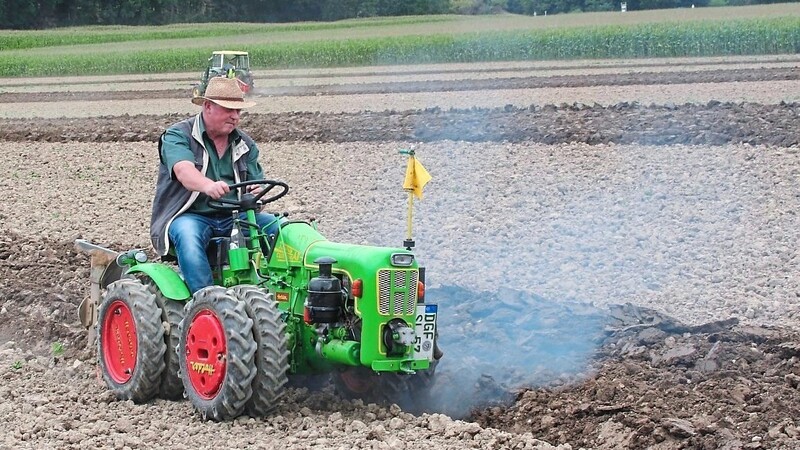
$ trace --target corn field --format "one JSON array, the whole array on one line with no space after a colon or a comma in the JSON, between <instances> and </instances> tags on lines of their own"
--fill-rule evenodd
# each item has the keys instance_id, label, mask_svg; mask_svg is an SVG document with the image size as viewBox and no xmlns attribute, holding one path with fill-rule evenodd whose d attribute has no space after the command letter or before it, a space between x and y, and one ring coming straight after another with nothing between
<instances>
[{"instance_id":1,"label":"corn field","mask_svg":"<svg viewBox=\"0 0 800 450\"><path fill-rule=\"evenodd\" d=\"M279 26L258 24L215 24L203 27L182 26L131 28L82 28L35 34L0 32L0 77L200 71L211 51L223 49L250 51L252 67L256 69L279 68L363 66L369 65L527 60L593 59L751 55L800 53L800 12L797 16L744 18L656 23L613 24L590 26L521 28L504 31L503 20L494 19L494 28L466 31L471 27L457 26L457 16L435 16ZM231 27L238 30L234 37L229 36Z\"/></svg>"}]
</instances>

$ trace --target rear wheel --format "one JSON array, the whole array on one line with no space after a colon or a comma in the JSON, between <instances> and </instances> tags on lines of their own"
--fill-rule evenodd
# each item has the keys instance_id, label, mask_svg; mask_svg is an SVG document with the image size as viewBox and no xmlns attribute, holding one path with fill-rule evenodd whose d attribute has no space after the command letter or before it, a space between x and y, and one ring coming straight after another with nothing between
<instances>
[{"instance_id":1,"label":"rear wheel","mask_svg":"<svg viewBox=\"0 0 800 450\"><path fill-rule=\"evenodd\" d=\"M158 393L161 377L165 367L164 358L166 347L161 318L162 312L157 304L155 296L148 288L137 279L123 279L114 282L109 285L102 299L98 313L98 358L104 381L118 398L141 403L150 400Z\"/></svg>"},{"instance_id":2,"label":"rear wheel","mask_svg":"<svg viewBox=\"0 0 800 450\"><path fill-rule=\"evenodd\" d=\"M182 381L179 374L180 370L179 357L178 351L180 340L179 326L184 316L184 303L178 301L167 299L162 297L163 302L162 311L162 319L165 326L165 342L167 346L164 359L165 363L165 370L162 376L159 392L159 396L164 399L173 400L178 400L183 398L184 389Z\"/></svg>"},{"instance_id":3,"label":"rear wheel","mask_svg":"<svg viewBox=\"0 0 800 450\"><path fill-rule=\"evenodd\" d=\"M281 319L281 314L272 295L256 287L242 285L231 288L228 292L244 302L246 311L249 317L253 319L253 334L257 347L255 356L256 374L252 384L253 394L246 406L248 414L255 417L265 415L275 408L279 399L283 394L284 387L288 381L287 374L289 368L287 342L285 331L286 325Z\"/></svg>"},{"instance_id":4,"label":"rear wheel","mask_svg":"<svg viewBox=\"0 0 800 450\"><path fill-rule=\"evenodd\" d=\"M251 384L256 374L254 358L256 346L253 336L253 322L246 313L244 303L232 295L224 287L212 286L197 291L186 307L185 316L180 326L179 348L182 353L179 358L181 378L187 397L204 419L225 420L234 418L242 414L252 394Z\"/></svg>"},{"instance_id":5,"label":"rear wheel","mask_svg":"<svg viewBox=\"0 0 800 450\"><path fill-rule=\"evenodd\" d=\"M162 326L164 330L164 338L166 349L164 356L165 367L159 388L158 396L163 399L172 400L182 399L184 390L179 373L179 367L177 348L179 344L179 327L184 315L184 309L185 303L181 301L170 300L163 295L158 287L150 277L140 274L138 277L142 282L155 297L156 303L162 311Z\"/></svg>"}]
</instances>

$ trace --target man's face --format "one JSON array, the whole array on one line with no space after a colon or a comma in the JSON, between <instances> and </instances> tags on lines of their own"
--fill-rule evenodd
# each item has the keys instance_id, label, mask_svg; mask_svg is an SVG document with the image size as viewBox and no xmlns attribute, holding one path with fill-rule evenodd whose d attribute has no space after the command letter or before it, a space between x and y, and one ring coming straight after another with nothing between
<instances>
[{"instance_id":1,"label":"man's face","mask_svg":"<svg viewBox=\"0 0 800 450\"><path fill-rule=\"evenodd\" d=\"M207 100L204 104L203 118L207 133L212 137L226 136L237 127L240 119L240 110L236 109L228 109Z\"/></svg>"}]
</instances>

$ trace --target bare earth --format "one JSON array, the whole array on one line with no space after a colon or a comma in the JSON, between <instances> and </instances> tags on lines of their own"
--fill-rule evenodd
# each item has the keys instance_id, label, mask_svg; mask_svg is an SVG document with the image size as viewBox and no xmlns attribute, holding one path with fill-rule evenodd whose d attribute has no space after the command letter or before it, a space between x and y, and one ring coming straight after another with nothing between
<instances>
[{"instance_id":1,"label":"bare earth","mask_svg":"<svg viewBox=\"0 0 800 450\"><path fill-rule=\"evenodd\" d=\"M72 248L78 236L118 250L148 247L149 214L157 163L155 141L166 126L199 110L187 100L194 75L0 80L0 139L10 162L0 167L0 181L4 194L0 211L0 403L0 448L204 448L463 449L631 448L680 449L797 448L800 444L800 216L800 58L793 54L765 58L718 58L705 60L523 63L264 72L256 82L256 107L243 117L242 125L260 144L267 173L290 184L292 192L273 207L297 218L318 218L321 232L334 241L399 246L405 234L404 158L397 151L412 146L433 177L415 211L414 231L432 297L441 305L444 350L437 397L423 413L340 399L326 383L295 383L274 415L215 424L200 420L188 402L157 401L142 405L115 400L98 378L96 358L77 319L77 305L89 295L88 258ZM540 348L562 329L575 347L558 351ZM582 363L567 370L557 363L575 359ZM590 348L585 358L573 358L577 348Z\"/></svg>"}]
</instances>

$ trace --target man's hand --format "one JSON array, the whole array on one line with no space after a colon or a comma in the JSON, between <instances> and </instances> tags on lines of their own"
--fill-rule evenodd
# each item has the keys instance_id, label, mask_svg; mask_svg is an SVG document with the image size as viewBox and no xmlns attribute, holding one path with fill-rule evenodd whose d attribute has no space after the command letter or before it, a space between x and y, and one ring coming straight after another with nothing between
<instances>
[{"instance_id":1,"label":"man's hand","mask_svg":"<svg viewBox=\"0 0 800 450\"><path fill-rule=\"evenodd\" d=\"M223 196L230 191L230 189L227 183L223 181L218 181L214 182L208 179L209 183L205 185L201 191L202 193L215 200L217 200Z\"/></svg>"},{"instance_id":2,"label":"man's hand","mask_svg":"<svg viewBox=\"0 0 800 450\"><path fill-rule=\"evenodd\" d=\"M257 196L264 190L264 186L262 185L251 185L246 187L247 191L255 196Z\"/></svg>"},{"instance_id":3,"label":"man's hand","mask_svg":"<svg viewBox=\"0 0 800 450\"><path fill-rule=\"evenodd\" d=\"M202 193L215 200L219 200L223 196L231 190L224 181L213 181L206 177L199 171L195 167L193 162L187 161L178 161L173 167L173 171L175 176L184 187L188 190Z\"/></svg>"}]
</instances>

